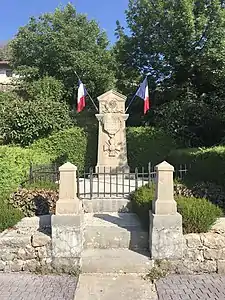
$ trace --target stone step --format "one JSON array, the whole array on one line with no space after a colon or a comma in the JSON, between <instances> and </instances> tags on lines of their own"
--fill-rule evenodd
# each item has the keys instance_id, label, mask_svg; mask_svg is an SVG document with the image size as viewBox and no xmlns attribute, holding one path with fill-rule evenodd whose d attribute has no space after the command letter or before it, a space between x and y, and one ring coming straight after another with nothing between
<instances>
[{"instance_id":1,"label":"stone step","mask_svg":"<svg viewBox=\"0 0 225 300\"><path fill-rule=\"evenodd\" d=\"M142 252L138 253L128 249L87 249L83 251L81 256L82 260L82 272L85 273L137 273L144 274L148 273L153 266L153 261L150 260L150 254L147 252Z\"/></svg>"},{"instance_id":2,"label":"stone step","mask_svg":"<svg viewBox=\"0 0 225 300\"><path fill-rule=\"evenodd\" d=\"M99 198L87 199L82 199L85 213L91 213L110 212L129 212L131 207L131 203L129 199L125 198L101 198L97 197Z\"/></svg>"},{"instance_id":3,"label":"stone step","mask_svg":"<svg viewBox=\"0 0 225 300\"><path fill-rule=\"evenodd\" d=\"M89 213L84 215L84 221L85 225L84 234L85 241L84 244L84 248L98 248L102 249L111 248L143 249L147 250L149 247L148 236L148 232L144 231L141 226L138 218L136 214L130 213L97 213L93 214Z\"/></svg>"}]
</instances>

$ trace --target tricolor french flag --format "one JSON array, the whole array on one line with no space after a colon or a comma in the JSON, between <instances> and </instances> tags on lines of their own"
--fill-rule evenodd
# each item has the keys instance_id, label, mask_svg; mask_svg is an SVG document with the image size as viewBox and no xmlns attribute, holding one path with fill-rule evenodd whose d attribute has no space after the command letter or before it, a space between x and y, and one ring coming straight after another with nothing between
<instances>
[{"instance_id":1,"label":"tricolor french flag","mask_svg":"<svg viewBox=\"0 0 225 300\"><path fill-rule=\"evenodd\" d=\"M82 111L85 107L86 103L85 102L87 94L87 91L83 83L79 80L78 84L79 86L78 85L78 90L77 107L77 111L78 113Z\"/></svg>"},{"instance_id":2,"label":"tricolor french flag","mask_svg":"<svg viewBox=\"0 0 225 300\"><path fill-rule=\"evenodd\" d=\"M144 100L144 114L146 114L150 108L150 102L149 93L147 77L146 77L142 83L141 84L135 95L136 96L137 96Z\"/></svg>"}]
</instances>

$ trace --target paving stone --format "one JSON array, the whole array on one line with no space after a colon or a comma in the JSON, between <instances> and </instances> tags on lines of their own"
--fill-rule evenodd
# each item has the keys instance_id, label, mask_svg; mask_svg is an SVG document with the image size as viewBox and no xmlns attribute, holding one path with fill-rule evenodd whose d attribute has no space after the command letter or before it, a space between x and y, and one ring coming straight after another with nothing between
<instances>
[{"instance_id":1,"label":"paving stone","mask_svg":"<svg viewBox=\"0 0 225 300\"><path fill-rule=\"evenodd\" d=\"M59 300L73 300L77 282L77 278L70 276L44 275L38 275L22 273L0 273L0 300L46 300L50 299Z\"/></svg>"},{"instance_id":2,"label":"paving stone","mask_svg":"<svg viewBox=\"0 0 225 300\"><path fill-rule=\"evenodd\" d=\"M167 277L168 278L160 279L156 284L156 288L158 295L158 300L171 300L169 299L176 300L199 300L197 299L206 300L220 300L225 299L225 277L217 274L204 274L206 275L201 275L179 276L175 275Z\"/></svg>"}]
</instances>

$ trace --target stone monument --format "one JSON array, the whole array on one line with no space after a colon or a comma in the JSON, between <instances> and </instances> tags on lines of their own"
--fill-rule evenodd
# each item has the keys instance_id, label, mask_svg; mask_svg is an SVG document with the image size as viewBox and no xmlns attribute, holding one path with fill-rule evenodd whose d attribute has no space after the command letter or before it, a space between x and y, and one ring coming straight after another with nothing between
<instances>
[{"instance_id":1,"label":"stone monument","mask_svg":"<svg viewBox=\"0 0 225 300\"><path fill-rule=\"evenodd\" d=\"M98 143L98 156L97 160L96 173L104 173L114 172L117 170L128 169L127 155L126 132L126 125L125 123L129 116L128 114L125 114L125 105L126 97L115 91L111 90L98 97L99 105L99 114L96 114L96 118L97 118L99 122Z\"/></svg>"}]
</instances>

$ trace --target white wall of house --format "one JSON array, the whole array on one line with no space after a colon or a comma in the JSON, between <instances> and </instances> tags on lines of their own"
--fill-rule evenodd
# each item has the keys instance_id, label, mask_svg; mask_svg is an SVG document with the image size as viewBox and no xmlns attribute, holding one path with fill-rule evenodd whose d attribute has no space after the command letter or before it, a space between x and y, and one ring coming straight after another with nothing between
<instances>
[{"instance_id":1,"label":"white wall of house","mask_svg":"<svg viewBox=\"0 0 225 300\"><path fill-rule=\"evenodd\" d=\"M18 76L14 74L13 73L11 69L6 65L1 65L1 62L0 65L0 84L8 84L12 83L15 78L18 78Z\"/></svg>"}]
</instances>

